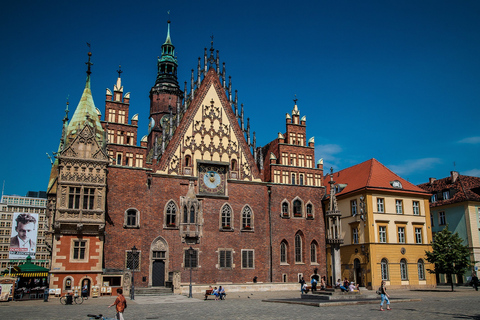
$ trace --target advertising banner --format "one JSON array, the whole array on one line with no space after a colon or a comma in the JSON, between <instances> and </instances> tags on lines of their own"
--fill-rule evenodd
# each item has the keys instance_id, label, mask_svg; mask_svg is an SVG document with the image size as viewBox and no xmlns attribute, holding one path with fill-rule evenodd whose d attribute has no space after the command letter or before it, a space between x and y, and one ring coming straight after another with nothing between
<instances>
[{"instance_id":1,"label":"advertising banner","mask_svg":"<svg viewBox=\"0 0 480 320\"><path fill-rule=\"evenodd\" d=\"M9 255L9 259L25 259L29 256L35 260L39 214L29 213L14 213L13 216L11 236Z\"/></svg>"}]
</instances>

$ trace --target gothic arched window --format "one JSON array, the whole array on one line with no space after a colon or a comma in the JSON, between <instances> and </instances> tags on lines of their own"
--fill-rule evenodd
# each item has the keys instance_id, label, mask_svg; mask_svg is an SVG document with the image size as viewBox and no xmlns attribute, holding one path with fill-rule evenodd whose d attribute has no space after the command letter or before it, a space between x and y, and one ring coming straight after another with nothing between
<instances>
[{"instance_id":1,"label":"gothic arched window","mask_svg":"<svg viewBox=\"0 0 480 320\"><path fill-rule=\"evenodd\" d=\"M248 205L244 207L244 208L242 211L242 228L245 229L250 230L248 229L253 229L253 221L252 216L253 216L251 208Z\"/></svg>"},{"instance_id":2,"label":"gothic arched window","mask_svg":"<svg viewBox=\"0 0 480 320\"><path fill-rule=\"evenodd\" d=\"M303 216L302 207L302 202L299 200L297 199L293 201L293 211L294 217L301 217Z\"/></svg>"},{"instance_id":3,"label":"gothic arched window","mask_svg":"<svg viewBox=\"0 0 480 320\"><path fill-rule=\"evenodd\" d=\"M281 242L280 247L280 263L288 263L288 245L285 240Z\"/></svg>"},{"instance_id":4,"label":"gothic arched window","mask_svg":"<svg viewBox=\"0 0 480 320\"><path fill-rule=\"evenodd\" d=\"M174 201L171 201L167 203L166 210L166 216L165 223L167 227L174 227L176 224L176 219L177 207Z\"/></svg>"},{"instance_id":5,"label":"gothic arched window","mask_svg":"<svg viewBox=\"0 0 480 320\"><path fill-rule=\"evenodd\" d=\"M221 227L224 229L229 229L233 227L232 224L232 209L230 205L228 204L226 204L222 207L221 212Z\"/></svg>"},{"instance_id":6,"label":"gothic arched window","mask_svg":"<svg viewBox=\"0 0 480 320\"><path fill-rule=\"evenodd\" d=\"M296 234L295 237L295 261L296 263L300 263L304 260L302 259L303 255L302 240L302 239L300 234Z\"/></svg>"}]
</instances>

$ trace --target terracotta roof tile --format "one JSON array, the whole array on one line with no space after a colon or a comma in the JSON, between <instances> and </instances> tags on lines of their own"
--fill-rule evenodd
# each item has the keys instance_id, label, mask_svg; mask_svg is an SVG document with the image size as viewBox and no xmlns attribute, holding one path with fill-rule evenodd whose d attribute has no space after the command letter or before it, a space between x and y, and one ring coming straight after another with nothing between
<instances>
[{"instance_id":1,"label":"terracotta roof tile","mask_svg":"<svg viewBox=\"0 0 480 320\"><path fill-rule=\"evenodd\" d=\"M463 175L458 175L458 178L453 182L452 175L451 176L437 180L435 180L431 183L420 184L419 187L433 194L437 194L437 201L430 204L433 207L466 201L480 201L480 177L467 176ZM443 199L443 191L449 191L449 199Z\"/></svg>"},{"instance_id":2,"label":"terracotta roof tile","mask_svg":"<svg viewBox=\"0 0 480 320\"><path fill-rule=\"evenodd\" d=\"M404 179L399 176L386 167L376 159L372 158L372 159L342 170L333 174L333 178L336 184L346 184L347 186L340 192L336 194L339 195L349 193L361 189L369 188L370 189L376 189L391 190L397 192L410 192L427 194L427 192ZM324 184L327 188L327 195L329 192L329 186L330 176L327 174L324 178ZM399 181L402 185L401 189L392 187L391 181Z\"/></svg>"}]
</instances>

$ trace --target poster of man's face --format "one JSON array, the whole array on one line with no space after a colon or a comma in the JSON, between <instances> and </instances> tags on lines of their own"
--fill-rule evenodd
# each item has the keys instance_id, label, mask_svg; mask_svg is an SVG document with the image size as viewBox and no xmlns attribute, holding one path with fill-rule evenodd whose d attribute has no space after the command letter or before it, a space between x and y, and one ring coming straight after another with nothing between
<instances>
[{"instance_id":1,"label":"poster of man's face","mask_svg":"<svg viewBox=\"0 0 480 320\"><path fill-rule=\"evenodd\" d=\"M10 244L9 259L25 259L29 256L33 259L35 259L38 225L38 214L28 213L14 213L13 216L11 238Z\"/></svg>"}]
</instances>

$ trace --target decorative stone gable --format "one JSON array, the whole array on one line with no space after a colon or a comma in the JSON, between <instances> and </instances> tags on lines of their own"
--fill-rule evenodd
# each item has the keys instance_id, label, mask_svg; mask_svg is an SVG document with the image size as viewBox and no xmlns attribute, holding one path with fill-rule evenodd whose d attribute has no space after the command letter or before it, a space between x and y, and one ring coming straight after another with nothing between
<instances>
[{"instance_id":1,"label":"decorative stone gable","mask_svg":"<svg viewBox=\"0 0 480 320\"><path fill-rule=\"evenodd\" d=\"M192 102L184 117L180 126L175 133L176 137L171 142L162 158L160 168L157 172L170 174L198 176L197 161L207 161L228 164L229 170L229 179L235 179L260 181L253 157L226 97L225 92L221 86L214 72L209 73L210 77L204 79L200 88L200 92Z\"/></svg>"}]
</instances>

